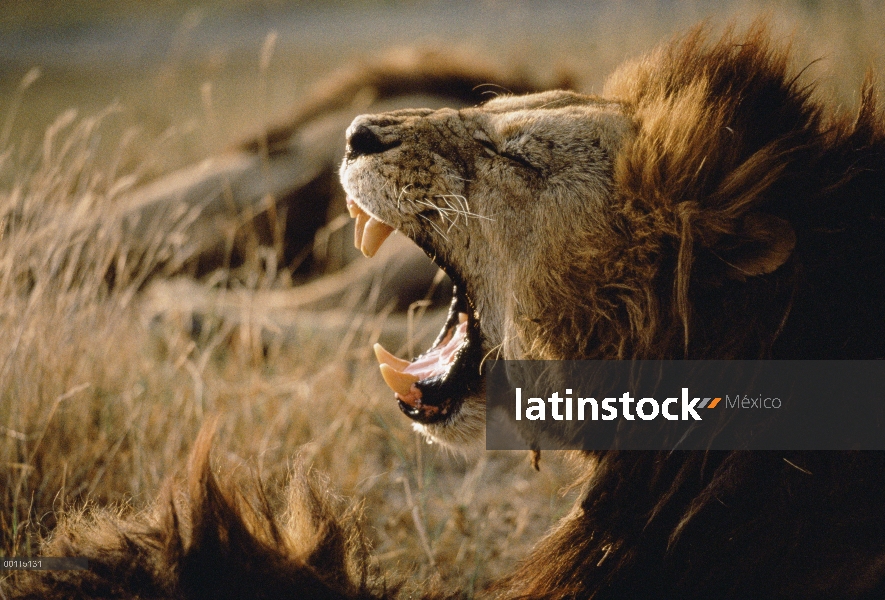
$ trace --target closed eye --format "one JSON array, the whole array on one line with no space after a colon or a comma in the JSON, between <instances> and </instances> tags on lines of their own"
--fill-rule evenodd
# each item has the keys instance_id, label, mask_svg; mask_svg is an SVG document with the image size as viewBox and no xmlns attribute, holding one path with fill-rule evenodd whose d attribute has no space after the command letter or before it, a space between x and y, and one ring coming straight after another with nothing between
<instances>
[{"instance_id":1,"label":"closed eye","mask_svg":"<svg viewBox=\"0 0 885 600\"><path fill-rule=\"evenodd\" d=\"M524 157L506 152L499 152L500 156L517 163L525 167L534 171L538 171L538 168L536 167L527 160Z\"/></svg>"},{"instance_id":2,"label":"closed eye","mask_svg":"<svg viewBox=\"0 0 885 600\"><path fill-rule=\"evenodd\" d=\"M534 171L538 171L538 168L533 165L523 157L512 153L500 151L490 140L479 137L474 137L475 141L485 148L490 154L502 157Z\"/></svg>"},{"instance_id":3,"label":"closed eye","mask_svg":"<svg viewBox=\"0 0 885 600\"><path fill-rule=\"evenodd\" d=\"M488 151L495 155L499 154L497 147L489 140L481 138L474 138L476 142L483 146Z\"/></svg>"}]
</instances>

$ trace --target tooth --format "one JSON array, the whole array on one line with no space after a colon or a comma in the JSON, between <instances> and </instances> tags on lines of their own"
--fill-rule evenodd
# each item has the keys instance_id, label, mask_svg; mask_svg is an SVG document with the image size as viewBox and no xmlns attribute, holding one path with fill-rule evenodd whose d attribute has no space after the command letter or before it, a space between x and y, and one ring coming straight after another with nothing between
<instances>
[{"instance_id":1,"label":"tooth","mask_svg":"<svg viewBox=\"0 0 885 600\"><path fill-rule=\"evenodd\" d=\"M354 244L357 249L360 249L362 245L362 240L365 226L370 217L365 213L361 211L356 217L354 240Z\"/></svg>"},{"instance_id":2,"label":"tooth","mask_svg":"<svg viewBox=\"0 0 885 600\"><path fill-rule=\"evenodd\" d=\"M358 204L356 204L355 200L349 197L346 200L346 204L348 212L351 218L356 218L360 214L365 214L364 212Z\"/></svg>"},{"instance_id":3,"label":"tooth","mask_svg":"<svg viewBox=\"0 0 885 600\"><path fill-rule=\"evenodd\" d=\"M361 242L360 250L365 256L370 257L374 256L383 243L392 232L393 228L386 224L379 221L371 216L365 226Z\"/></svg>"},{"instance_id":4,"label":"tooth","mask_svg":"<svg viewBox=\"0 0 885 600\"><path fill-rule=\"evenodd\" d=\"M417 376L399 371L387 364L383 363L380 366L381 375L389 387L395 392L403 396L409 394L412 385L420 379Z\"/></svg>"},{"instance_id":5,"label":"tooth","mask_svg":"<svg viewBox=\"0 0 885 600\"><path fill-rule=\"evenodd\" d=\"M461 312L460 311L458 315L459 323L463 323L467 322L468 318L468 314Z\"/></svg>"},{"instance_id":6,"label":"tooth","mask_svg":"<svg viewBox=\"0 0 885 600\"><path fill-rule=\"evenodd\" d=\"M388 351L379 343L375 343L373 348L376 358L380 364L387 364L391 366L396 370L403 371L410 363L406 360L397 357Z\"/></svg>"}]
</instances>

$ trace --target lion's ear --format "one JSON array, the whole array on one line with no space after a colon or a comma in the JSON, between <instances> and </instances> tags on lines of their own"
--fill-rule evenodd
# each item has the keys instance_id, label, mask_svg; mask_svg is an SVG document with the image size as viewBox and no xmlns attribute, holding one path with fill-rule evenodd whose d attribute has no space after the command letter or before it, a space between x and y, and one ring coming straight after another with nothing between
<instances>
[{"instance_id":1,"label":"lion's ear","mask_svg":"<svg viewBox=\"0 0 885 600\"><path fill-rule=\"evenodd\" d=\"M796 235L790 223L783 219L764 213L750 213L743 216L742 231L727 250L721 250L716 254L733 269L730 275L739 278L769 274L781 267L790 258L796 243Z\"/></svg>"}]
</instances>

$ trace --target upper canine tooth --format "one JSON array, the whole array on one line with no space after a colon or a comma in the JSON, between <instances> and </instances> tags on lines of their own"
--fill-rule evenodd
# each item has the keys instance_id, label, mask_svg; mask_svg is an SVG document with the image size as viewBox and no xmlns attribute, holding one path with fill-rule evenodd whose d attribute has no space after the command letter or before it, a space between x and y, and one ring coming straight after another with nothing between
<instances>
[{"instance_id":1,"label":"upper canine tooth","mask_svg":"<svg viewBox=\"0 0 885 600\"><path fill-rule=\"evenodd\" d=\"M364 214L364 212L354 199L348 196L346 199L346 206L349 214L351 218L356 218L358 214Z\"/></svg>"},{"instance_id":2,"label":"upper canine tooth","mask_svg":"<svg viewBox=\"0 0 885 600\"><path fill-rule=\"evenodd\" d=\"M380 366L381 375L388 386L395 392L403 396L409 394L412 385L419 380L418 376L399 371L387 364L382 363Z\"/></svg>"},{"instance_id":3,"label":"upper canine tooth","mask_svg":"<svg viewBox=\"0 0 885 600\"><path fill-rule=\"evenodd\" d=\"M370 217L364 212L360 211L355 218L356 218L354 237L354 244L357 249L361 249L362 245L362 240L364 233L364 228Z\"/></svg>"},{"instance_id":4,"label":"upper canine tooth","mask_svg":"<svg viewBox=\"0 0 885 600\"><path fill-rule=\"evenodd\" d=\"M410 363L406 360L397 357L388 351L379 343L375 343L373 348L376 358L380 364L387 364L402 372Z\"/></svg>"},{"instance_id":5,"label":"upper canine tooth","mask_svg":"<svg viewBox=\"0 0 885 600\"><path fill-rule=\"evenodd\" d=\"M371 216L365 226L361 241L360 249L363 254L368 257L373 257L383 243L393 231L393 227L379 221Z\"/></svg>"},{"instance_id":6,"label":"upper canine tooth","mask_svg":"<svg viewBox=\"0 0 885 600\"><path fill-rule=\"evenodd\" d=\"M459 323L463 323L467 322L468 318L468 314L461 312L459 312L458 317Z\"/></svg>"}]
</instances>

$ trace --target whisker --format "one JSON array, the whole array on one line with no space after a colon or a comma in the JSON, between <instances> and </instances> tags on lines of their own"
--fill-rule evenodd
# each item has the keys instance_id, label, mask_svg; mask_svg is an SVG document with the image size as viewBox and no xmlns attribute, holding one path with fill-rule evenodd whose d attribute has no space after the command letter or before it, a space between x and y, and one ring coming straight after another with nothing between
<instances>
[{"instance_id":1,"label":"whisker","mask_svg":"<svg viewBox=\"0 0 885 600\"><path fill-rule=\"evenodd\" d=\"M469 211L469 204L467 200L463 195L455 194L436 195L435 197L443 199L448 205L450 210L454 211L463 216L468 217L487 220L493 223L496 219ZM458 209L454 207L449 203L449 199L453 199L457 201L459 205Z\"/></svg>"},{"instance_id":2,"label":"whisker","mask_svg":"<svg viewBox=\"0 0 885 600\"><path fill-rule=\"evenodd\" d=\"M413 184L407 184L407 185L403 187L400 191L397 196L397 210L400 211L401 209L401 203L403 196L412 185Z\"/></svg>"},{"instance_id":3,"label":"whisker","mask_svg":"<svg viewBox=\"0 0 885 600\"><path fill-rule=\"evenodd\" d=\"M419 213L418 216L426 220L445 240L449 242L449 240L445 232L442 231L430 218L425 215Z\"/></svg>"},{"instance_id":4,"label":"whisker","mask_svg":"<svg viewBox=\"0 0 885 600\"><path fill-rule=\"evenodd\" d=\"M496 357L492 360L499 360L500 358L503 345L503 342L491 348L483 357L480 362L479 367L479 371L482 372L482 369L485 362L489 358L492 353L496 353Z\"/></svg>"}]
</instances>

